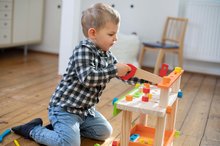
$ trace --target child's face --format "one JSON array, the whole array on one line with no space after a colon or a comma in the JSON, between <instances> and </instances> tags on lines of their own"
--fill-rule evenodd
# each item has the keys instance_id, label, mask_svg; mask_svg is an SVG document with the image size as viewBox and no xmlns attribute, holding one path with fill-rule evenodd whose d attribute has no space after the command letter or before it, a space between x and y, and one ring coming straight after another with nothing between
<instances>
[{"instance_id":1,"label":"child's face","mask_svg":"<svg viewBox=\"0 0 220 146\"><path fill-rule=\"evenodd\" d=\"M117 40L117 35L119 27L119 24L117 25L113 23L109 22L110 23L106 23L105 27L102 28L96 31L95 40L94 40L96 45L102 49L100 50L107 51L113 46L113 45Z\"/></svg>"}]
</instances>

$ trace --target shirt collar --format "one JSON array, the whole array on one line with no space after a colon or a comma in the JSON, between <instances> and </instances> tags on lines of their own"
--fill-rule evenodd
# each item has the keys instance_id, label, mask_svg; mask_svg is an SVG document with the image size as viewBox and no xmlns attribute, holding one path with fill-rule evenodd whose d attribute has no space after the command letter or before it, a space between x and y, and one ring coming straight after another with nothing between
<instances>
[{"instance_id":1,"label":"shirt collar","mask_svg":"<svg viewBox=\"0 0 220 146\"><path fill-rule=\"evenodd\" d=\"M105 51L101 50L98 46L97 47L93 41L87 38L88 39L86 39L82 41L82 45L84 45L92 48L96 50L100 55L100 56L104 57L108 57L109 55L109 51Z\"/></svg>"}]
</instances>

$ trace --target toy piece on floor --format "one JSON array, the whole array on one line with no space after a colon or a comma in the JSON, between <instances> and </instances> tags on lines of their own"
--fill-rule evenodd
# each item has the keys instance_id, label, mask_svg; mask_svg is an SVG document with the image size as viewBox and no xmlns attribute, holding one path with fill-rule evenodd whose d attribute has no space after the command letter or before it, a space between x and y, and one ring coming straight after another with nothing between
<instances>
[{"instance_id":1,"label":"toy piece on floor","mask_svg":"<svg viewBox=\"0 0 220 146\"><path fill-rule=\"evenodd\" d=\"M20 146L20 145L16 139L15 138L14 142L16 146Z\"/></svg>"},{"instance_id":2,"label":"toy piece on floor","mask_svg":"<svg viewBox=\"0 0 220 146\"><path fill-rule=\"evenodd\" d=\"M181 135L181 132L179 131L175 131L174 137L177 138Z\"/></svg>"},{"instance_id":3,"label":"toy piece on floor","mask_svg":"<svg viewBox=\"0 0 220 146\"><path fill-rule=\"evenodd\" d=\"M10 129L6 129L1 135L0 133L0 142L2 142L5 136L6 136L11 133L11 130Z\"/></svg>"},{"instance_id":4,"label":"toy piece on floor","mask_svg":"<svg viewBox=\"0 0 220 146\"><path fill-rule=\"evenodd\" d=\"M165 64L162 64L159 74L160 77L166 76L168 71L169 65L164 63Z\"/></svg>"},{"instance_id":5,"label":"toy piece on floor","mask_svg":"<svg viewBox=\"0 0 220 146\"><path fill-rule=\"evenodd\" d=\"M133 77L136 77L140 79L144 79L145 80L154 83L152 84L157 84L161 82L162 80L162 78L161 77L157 75L141 69L137 68L133 65L131 64L127 64L131 69L131 71L126 75L121 77L121 79L126 80L127 80Z\"/></svg>"}]
</instances>

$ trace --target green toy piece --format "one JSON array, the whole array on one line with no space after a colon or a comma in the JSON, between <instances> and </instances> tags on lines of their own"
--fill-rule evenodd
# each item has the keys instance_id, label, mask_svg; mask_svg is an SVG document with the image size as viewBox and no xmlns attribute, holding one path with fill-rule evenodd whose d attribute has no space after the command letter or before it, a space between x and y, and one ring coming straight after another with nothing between
<instances>
[{"instance_id":1,"label":"green toy piece","mask_svg":"<svg viewBox=\"0 0 220 146\"><path fill-rule=\"evenodd\" d=\"M139 98L142 94L142 93L138 91L136 92L135 92L133 96L136 98Z\"/></svg>"},{"instance_id":2,"label":"green toy piece","mask_svg":"<svg viewBox=\"0 0 220 146\"><path fill-rule=\"evenodd\" d=\"M179 131L175 131L174 137L177 138L180 136L181 132Z\"/></svg>"},{"instance_id":3,"label":"green toy piece","mask_svg":"<svg viewBox=\"0 0 220 146\"><path fill-rule=\"evenodd\" d=\"M139 95L141 95L138 90L140 89L137 87L136 87L124 95L120 97L117 101L114 101L113 107L114 105L113 110L113 116L117 116L121 111L121 110L117 108L117 102L125 98L126 95L132 95L136 94L137 97L137 93Z\"/></svg>"}]
</instances>

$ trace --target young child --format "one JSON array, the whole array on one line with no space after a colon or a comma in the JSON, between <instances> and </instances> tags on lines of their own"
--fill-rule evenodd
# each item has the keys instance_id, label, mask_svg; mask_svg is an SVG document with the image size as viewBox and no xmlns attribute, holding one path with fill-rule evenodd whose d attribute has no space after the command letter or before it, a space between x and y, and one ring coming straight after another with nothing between
<instances>
[{"instance_id":1,"label":"young child","mask_svg":"<svg viewBox=\"0 0 220 146\"><path fill-rule=\"evenodd\" d=\"M119 63L109 50L117 40L117 34L119 30L120 20L119 13L110 6L102 3L98 3L83 11L81 20L83 32L86 38L87 39L81 41L78 46L76 46L71 57L66 71L51 98L48 109L49 119L53 128L49 129L41 125L44 124L40 118L35 119L26 124L11 128L15 133L34 140L39 143L50 146L80 146L80 136L100 140L104 140L110 137L112 133L112 127L105 117L95 109L95 105L99 102L99 99L108 82L115 77L119 79L130 71L130 67L123 63ZM143 83L146 81L136 78L132 78L124 82L130 84Z\"/></svg>"}]
</instances>

